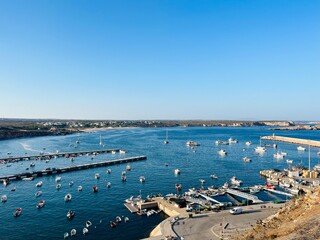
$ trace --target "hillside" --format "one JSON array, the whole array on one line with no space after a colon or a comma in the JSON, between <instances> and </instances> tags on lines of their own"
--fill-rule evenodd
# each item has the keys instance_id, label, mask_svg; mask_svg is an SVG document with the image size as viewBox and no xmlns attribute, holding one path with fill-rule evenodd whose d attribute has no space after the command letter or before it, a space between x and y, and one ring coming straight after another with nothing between
<instances>
[{"instance_id":1,"label":"hillside","mask_svg":"<svg viewBox=\"0 0 320 240\"><path fill-rule=\"evenodd\" d=\"M298 239L311 240L320 239L320 228L319 230L320 222L320 186L315 191L302 197L293 199L287 206L279 210L279 212L262 221L247 232L236 238L238 240L259 240L266 239L289 240Z\"/></svg>"}]
</instances>

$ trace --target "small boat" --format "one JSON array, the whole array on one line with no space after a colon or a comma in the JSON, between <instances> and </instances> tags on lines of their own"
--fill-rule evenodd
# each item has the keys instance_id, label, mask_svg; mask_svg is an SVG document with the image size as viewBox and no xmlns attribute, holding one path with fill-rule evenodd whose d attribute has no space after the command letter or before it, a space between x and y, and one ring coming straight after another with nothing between
<instances>
[{"instance_id":1,"label":"small boat","mask_svg":"<svg viewBox=\"0 0 320 240\"><path fill-rule=\"evenodd\" d=\"M125 176L126 175L126 171L122 171L122 176Z\"/></svg>"},{"instance_id":2,"label":"small boat","mask_svg":"<svg viewBox=\"0 0 320 240\"><path fill-rule=\"evenodd\" d=\"M202 183L200 184L204 184L205 182L205 180L203 179L198 180Z\"/></svg>"},{"instance_id":3,"label":"small boat","mask_svg":"<svg viewBox=\"0 0 320 240\"><path fill-rule=\"evenodd\" d=\"M168 165L168 163L163 164L167 167Z\"/></svg>"},{"instance_id":4,"label":"small boat","mask_svg":"<svg viewBox=\"0 0 320 240\"><path fill-rule=\"evenodd\" d=\"M175 187L177 191L180 191L182 189L182 185L180 184L175 184Z\"/></svg>"},{"instance_id":5,"label":"small boat","mask_svg":"<svg viewBox=\"0 0 320 240\"><path fill-rule=\"evenodd\" d=\"M69 233L67 232L65 232L64 235L64 239L67 239L69 237Z\"/></svg>"},{"instance_id":6,"label":"small boat","mask_svg":"<svg viewBox=\"0 0 320 240\"><path fill-rule=\"evenodd\" d=\"M175 175L179 175L180 174L180 170L179 169L175 169L174 171Z\"/></svg>"},{"instance_id":7,"label":"small boat","mask_svg":"<svg viewBox=\"0 0 320 240\"><path fill-rule=\"evenodd\" d=\"M8 179L4 179L3 181L3 185L6 186L9 184L10 184L10 180Z\"/></svg>"},{"instance_id":8,"label":"small boat","mask_svg":"<svg viewBox=\"0 0 320 240\"><path fill-rule=\"evenodd\" d=\"M122 220L120 216L117 216L115 221L117 222L115 223L120 223Z\"/></svg>"},{"instance_id":9,"label":"small boat","mask_svg":"<svg viewBox=\"0 0 320 240\"><path fill-rule=\"evenodd\" d=\"M229 138L228 141L230 144L234 143L238 143L238 140L237 139Z\"/></svg>"},{"instance_id":10,"label":"small boat","mask_svg":"<svg viewBox=\"0 0 320 240\"><path fill-rule=\"evenodd\" d=\"M293 162L293 160L288 159L285 161L289 164L292 164Z\"/></svg>"},{"instance_id":11,"label":"small boat","mask_svg":"<svg viewBox=\"0 0 320 240\"><path fill-rule=\"evenodd\" d=\"M114 150L111 151L112 154L116 154L116 151Z\"/></svg>"},{"instance_id":12,"label":"small boat","mask_svg":"<svg viewBox=\"0 0 320 240\"><path fill-rule=\"evenodd\" d=\"M235 176L234 176L230 179L231 183L232 184L238 186L240 186L242 184L242 180L237 180Z\"/></svg>"},{"instance_id":13,"label":"small boat","mask_svg":"<svg viewBox=\"0 0 320 240\"><path fill-rule=\"evenodd\" d=\"M280 151L282 152L279 153L285 157L287 156L287 153L285 152Z\"/></svg>"},{"instance_id":14,"label":"small boat","mask_svg":"<svg viewBox=\"0 0 320 240\"><path fill-rule=\"evenodd\" d=\"M32 162L30 165L30 167L34 167L35 166L35 162Z\"/></svg>"},{"instance_id":15,"label":"small boat","mask_svg":"<svg viewBox=\"0 0 320 240\"><path fill-rule=\"evenodd\" d=\"M319 152L318 150L317 155L320 156L320 151Z\"/></svg>"},{"instance_id":16,"label":"small boat","mask_svg":"<svg viewBox=\"0 0 320 240\"><path fill-rule=\"evenodd\" d=\"M229 142L225 141L222 141L219 140L215 141L215 144L218 145L229 145Z\"/></svg>"},{"instance_id":17,"label":"small boat","mask_svg":"<svg viewBox=\"0 0 320 240\"><path fill-rule=\"evenodd\" d=\"M187 141L186 145L190 147L199 146L201 145L197 142L193 141Z\"/></svg>"},{"instance_id":18,"label":"small boat","mask_svg":"<svg viewBox=\"0 0 320 240\"><path fill-rule=\"evenodd\" d=\"M41 200L36 206L37 209L38 207L38 209L43 207L45 203L45 200Z\"/></svg>"},{"instance_id":19,"label":"small boat","mask_svg":"<svg viewBox=\"0 0 320 240\"><path fill-rule=\"evenodd\" d=\"M64 198L64 201L67 202L71 201L72 197L73 196L69 193L67 193Z\"/></svg>"},{"instance_id":20,"label":"small boat","mask_svg":"<svg viewBox=\"0 0 320 240\"><path fill-rule=\"evenodd\" d=\"M140 176L140 179L139 179L141 183L144 183L145 181L145 177L144 176Z\"/></svg>"},{"instance_id":21,"label":"small boat","mask_svg":"<svg viewBox=\"0 0 320 240\"><path fill-rule=\"evenodd\" d=\"M16 191L16 187L14 187L10 190L12 191Z\"/></svg>"},{"instance_id":22,"label":"small boat","mask_svg":"<svg viewBox=\"0 0 320 240\"><path fill-rule=\"evenodd\" d=\"M273 154L273 157L277 159L283 159L284 157L280 152L276 152L278 153Z\"/></svg>"},{"instance_id":23,"label":"small boat","mask_svg":"<svg viewBox=\"0 0 320 240\"><path fill-rule=\"evenodd\" d=\"M35 178L31 177L26 177L21 179L24 181L31 181Z\"/></svg>"},{"instance_id":24,"label":"small boat","mask_svg":"<svg viewBox=\"0 0 320 240\"><path fill-rule=\"evenodd\" d=\"M61 184L57 184L56 187L57 191L58 190L61 188Z\"/></svg>"},{"instance_id":25,"label":"small boat","mask_svg":"<svg viewBox=\"0 0 320 240\"><path fill-rule=\"evenodd\" d=\"M5 166L7 167L11 167L12 165L13 164L9 163Z\"/></svg>"},{"instance_id":26,"label":"small boat","mask_svg":"<svg viewBox=\"0 0 320 240\"><path fill-rule=\"evenodd\" d=\"M166 130L166 137L164 141L164 144L168 144L169 143L168 136L168 130Z\"/></svg>"},{"instance_id":27,"label":"small boat","mask_svg":"<svg viewBox=\"0 0 320 240\"><path fill-rule=\"evenodd\" d=\"M71 236L75 236L76 234L76 229L72 229L70 233Z\"/></svg>"},{"instance_id":28,"label":"small boat","mask_svg":"<svg viewBox=\"0 0 320 240\"><path fill-rule=\"evenodd\" d=\"M265 147L259 146L258 145L255 149L255 152L261 154L266 152L266 151Z\"/></svg>"},{"instance_id":29,"label":"small boat","mask_svg":"<svg viewBox=\"0 0 320 240\"><path fill-rule=\"evenodd\" d=\"M93 188L92 186L93 192L98 192L98 187L97 186L93 186Z\"/></svg>"},{"instance_id":30,"label":"small boat","mask_svg":"<svg viewBox=\"0 0 320 240\"><path fill-rule=\"evenodd\" d=\"M96 173L95 175L95 179L99 179L100 177L99 173Z\"/></svg>"},{"instance_id":31,"label":"small boat","mask_svg":"<svg viewBox=\"0 0 320 240\"><path fill-rule=\"evenodd\" d=\"M111 221L110 220L110 224L111 228L117 227L116 226L117 224L115 222Z\"/></svg>"},{"instance_id":32,"label":"small boat","mask_svg":"<svg viewBox=\"0 0 320 240\"><path fill-rule=\"evenodd\" d=\"M279 187L285 188L289 188L292 186L288 183L284 182L279 182Z\"/></svg>"},{"instance_id":33,"label":"small boat","mask_svg":"<svg viewBox=\"0 0 320 240\"><path fill-rule=\"evenodd\" d=\"M7 195L2 195L1 198L1 202L6 202L7 200Z\"/></svg>"},{"instance_id":34,"label":"small boat","mask_svg":"<svg viewBox=\"0 0 320 240\"><path fill-rule=\"evenodd\" d=\"M127 218L126 216L124 219L124 222L128 222L129 220L128 216Z\"/></svg>"},{"instance_id":35,"label":"small boat","mask_svg":"<svg viewBox=\"0 0 320 240\"><path fill-rule=\"evenodd\" d=\"M245 162L251 162L251 159L247 157L244 157L243 160Z\"/></svg>"},{"instance_id":36,"label":"small boat","mask_svg":"<svg viewBox=\"0 0 320 240\"><path fill-rule=\"evenodd\" d=\"M92 222L88 220L86 222L86 227L88 228L92 226Z\"/></svg>"},{"instance_id":37,"label":"small boat","mask_svg":"<svg viewBox=\"0 0 320 240\"><path fill-rule=\"evenodd\" d=\"M67 218L71 220L74 216L75 215L75 211L70 210L68 211L66 217L67 215Z\"/></svg>"},{"instance_id":38,"label":"small boat","mask_svg":"<svg viewBox=\"0 0 320 240\"><path fill-rule=\"evenodd\" d=\"M86 235L88 232L88 230L85 226L83 229L83 235Z\"/></svg>"},{"instance_id":39,"label":"small boat","mask_svg":"<svg viewBox=\"0 0 320 240\"><path fill-rule=\"evenodd\" d=\"M112 173L111 172L111 169L107 169L106 172L108 174Z\"/></svg>"},{"instance_id":40,"label":"small boat","mask_svg":"<svg viewBox=\"0 0 320 240\"><path fill-rule=\"evenodd\" d=\"M226 154L228 153L224 150L222 149L218 151L218 154L222 156L228 155Z\"/></svg>"},{"instance_id":41,"label":"small boat","mask_svg":"<svg viewBox=\"0 0 320 240\"><path fill-rule=\"evenodd\" d=\"M119 150L120 155L121 154L124 154L128 151L124 150Z\"/></svg>"},{"instance_id":42,"label":"small boat","mask_svg":"<svg viewBox=\"0 0 320 240\"><path fill-rule=\"evenodd\" d=\"M22 212L22 208L18 208L13 212L13 216L16 217L20 216Z\"/></svg>"},{"instance_id":43,"label":"small boat","mask_svg":"<svg viewBox=\"0 0 320 240\"><path fill-rule=\"evenodd\" d=\"M38 197L42 195L42 191L39 191L35 193L35 197Z\"/></svg>"},{"instance_id":44,"label":"small boat","mask_svg":"<svg viewBox=\"0 0 320 240\"><path fill-rule=\"evenodd\" d=\"M301 146L298 146L297 149L299 151L305 151L306 148Z\"/></svg>"},{"instance_id":45,"label":"small boat","mask_svg":"<svg viewBox=\"0 0 320 240\"><path fill-rule=\"evenodd\" d=\"M121 179L124 183L126 180L126 175L122 175L121 178Z\"/></svg>"},{"instance_id":46,"label":"small boat","mask_svg":"<svg viewBox=\"0 0 320 240\"><path fill-rule=\"evenodd\" d=\"M40 180L38 183L37 182L35 186L37 187L41 187L43 184L42 180L41 182Z\"/></svg>"},{"instance_id":47,"label":"small boat","mask_svg":"<svg viewBox=\"0 0 320 240\"><path fill-rule=\"evenodd\" d=\"M126 171L130 171L131 169L131 167L129 163L126 167Z\"/></svg>"},{"instance_id":48,"label":"small boat","mask_svg":"<svg viewBox=\"0 0 320 240\"><path fill-rule=\"evenodd\" d=\"M74 182L72 181L70 181L69 184L70 187L73 186Z\"/></svg>"},{"instance_id":49,"label":"small boat","mask_svg":"<svg viewBox=\"0 0 320 240\"><path fill-rule=\"evenodd\" d=\"M111 182L107 182L107 186L106 184L107 188L109 188L111 187Z\"/></svg>"},{"instance_id":50,"label":"small boat","mask_svg":"<svg viewBox=\"0 0 320 240\"><path fill-rule=\"evenodd\" d=\"M59 176L58 175L55 179L56 183L57 182L61 181L61 177Z\"/></svg>"},{"instance_id":51,"label":"small boat","mask_svg":"<svg viewBox=\"0 0 320 240\"><path fill-rule=\"evenodd\" d=\"M82 186L80 186L82 185L78 186L78 190L79 192L82 191Z\"/></svg>"},{"instance_id":52,"label":"small boat","mask_svg":"<svg viewBox=\"0 0 320 240\"><path fill-rule=\"evenodd\" d=\"M214 174L213 174L209 176L211 177L209 178L214 179L218 179L218 177Z\"/></svg>"},{"instance_id":53,"label":"small boat","mask_svg":"<svg viewBox=\"0 0 320 240\"><path fill-rule=\"evenodd\" d=\"M247 146L249 146L253 143L251 141L247 141L245 144Z\"/></svg>"},{"instance_id":54,"label":"small boat","mask_svg":"<svg viewBox=\"0 0 320 240\"><path fill-rule=\"evenodd\" d=\"M261 191L259 190L261 189L253 187L251 188L250 189L250 194L255 194Z\"/></svg>"}]
</instances>

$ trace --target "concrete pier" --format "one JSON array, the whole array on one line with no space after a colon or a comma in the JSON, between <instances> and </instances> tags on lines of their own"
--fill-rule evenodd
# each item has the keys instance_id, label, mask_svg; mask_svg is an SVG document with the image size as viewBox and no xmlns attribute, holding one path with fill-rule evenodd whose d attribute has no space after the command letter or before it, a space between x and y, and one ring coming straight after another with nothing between
<instances>
[{"instance_id":1,"label":"concrete pier","mask_svg":"<svg viewBox=\"0 0 320 240\"><path fill-rule=\"evenodd\" d=\"M244 198L248 200L250 200L254 203L262 203L263 201L259 199L257 198L259 197L249 194L239 191L232 189L227 189L226 193L227 192L229 194L237 196Z\"/></svg>"},{"instance_id":2,"label":"concrete pier","mask_svg":"<svg viewBox=\"0 0 320 240\"><path fill-rule=\"evenodd\" d=\"M320 141L304 139L295 138L287 137L277 136L273 135L271 136L264 136L260 138L263 140L279 141L282 142L291 143L295 144L308 146L320 148Z\"/></svg>"},{"instance_id":3,"label":"concrete pier","mask_svg":"<svg viewBox=\"0 0 320 240\"><path fill-rule=\"evenodd\" d=\"M91 163L73 166L69 166L60 168L48 168L44 170L29 172L4 176L0 176L0 180L4 181L7 180L11 181L14 180L21 180L24 178L36 177L40 177L48 175L60 174L66 172L76 171L81 170L92 168L108 166L125 163L138 161L145 160L148 158L145 156L138 156L136 157L124 158L116 160L111 160L101 162Z\"/></svg>"}]
</instances>

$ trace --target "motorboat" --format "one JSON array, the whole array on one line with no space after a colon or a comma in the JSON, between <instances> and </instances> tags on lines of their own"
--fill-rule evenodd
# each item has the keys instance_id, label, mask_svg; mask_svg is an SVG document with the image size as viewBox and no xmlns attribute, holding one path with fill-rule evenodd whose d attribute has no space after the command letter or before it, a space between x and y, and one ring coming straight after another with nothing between
<instances>
[{"instance_id":1,"label":"motorboat","mask_svg":"<svg viewBox=\"0 0 320 240\"><path fill-rule=\"evenodd\" d=\"M225 182L223 186L221 187L224 189L228 189L230 186L228 182Z\"/></svg>"},{"instance_id":2,"label":"motorboat","mask_svg":"<svg viewBox=\"0 0 320 240\"><path fill-rule=\"evenodd\" d=\"M45 200L41 200L39 201L41 202L37 203L36 208L42 208L45 204Z\"/></svg>"},{"instance_id":3,"label":"motorboat","mask_svg":"<svg viewBox=\"0 0 320 240\"><path fill-rule=\"evenodd\" d=\"M209 178L214 179L218 179L218 177L214 174L213 174L209 176L211 177Z\"/></svg>"},{"instance_id":4,"label":"motorboat","mask_svg":"<svg viewBox=\"0 0 320 240\"><path fill-rule=\"evenodd\" d=\"M70 187L73 186L74 182L72 181L70 181L69 184Z\"/></svg>"},{"instance_id":5,"label":"motorboat","mask_svg":"<svg viewBox=\"0 0 320 240\"><path fill-rule=\"evenodd\" d=\"M177 191L180 191L182 189L182 185L180 184L175 184L175 187Z\"/></svg>"},{"instance_id":6,"label":"motorboat","mask_svg":"<svg viewBox=\"0 0 320 240\"><path fill-rule=\"evenodd\" d=\"M229 145L229 142L225 141L217 140L215 142L216 145Z\"/></svg>"},{"instance_id":7,"label":"motorboat","mask_svg":"<svg viewBox=\"0 0 320 240\"><path fill-rule=\"evenodd\" d=\"M175 169L174 171L175 175L179 175L180 174L180 170L179 169Z\"/></svg>"},{"instance_id":8,"label":"motorboat","mask_svg":"<svg viewBox=\"0 0 320 240\"><path fill-rule=\"evenodd\" d=\"M43 184L42 180L41 182L40 180L38 183L37 182L35 186L37 187L41 187Z\"/></svg>"},{"instance_id":9,"label":"motorboat","mask_svg":"<svg viewBox=\"0 0 320 240\"><path fill-rule=\"evenodd\" d=\"M110 220L110 224L111 228L117 227L116 226L117 224L115 222L111 221Z\"/></svg>"},{"instance_id":10,"label":"motorboat","mask_svg":"<svg viewBox=\"0 0 320 240\"><path fill-rule=\"evenodd\" d=\"M95 179L99 179L100 177L99 173L96 173L95 175Z\"/></svg>"},{"instance_id":11,"label":"motorboat","mask_svg":"<svg viewBox=\"0 0 320 240\"><path fill-rule=\"evenodd\" d=\"M251 162L251 159L247 157L244 157L243 160L245 162Z\"/></svg>"},{"instance_id":12,"label":"motorboat","mask_svg":"<svg viewBox=\"0 0 320 240\"><path fill-rule=\"evenodd\" d=\"M269 189L275 190L277 188L269 182L266 184L266 188Z\"/></svg>"},{"instance_id":13,"label":"motorboat","mask_svg":"<svg viewBox=\"0 0 320 240\"><path fill-rule=\"evenodd\" d=\"M305 151L307 149L305 147L299 146L297 148L298 151Z\"/></svg>"},{"instance_id":14,"label":"motorboat","mask_svg":"<svg viewBox=\"0 0 320 240\"><path fill-rule=\"evenodd\" d=\"M76 229L72 229L70 233L71 236L75 236L76 234Z\"/></svg>"},{"instance_id":15,"label":"motorboat","mask_svg":"<svg viewBox=\"0 0 320 240\"><path fill-rule=\"evenodd\" d=\"M163 164L167 167L169 164L167 163Z\"/></svg>"},{"instance_id":16,"label":"motorboat","mask_svg":"<svg viewBox=\"0 0 320 240\"><path fill-rule=\"evenodd\" d=\"M59 176L58 175L55 179L56 183L57 182L61 181L61 177Z\"/></svg>"},{"instance_id":17,"label":"motorboat","mask_svg":"<svg viewBox=\"0 0 320 240\"><path fill-rule=\"evenodd\" d=\"M64 198L64 201L67 202L71 201L72 197L73 196L69 193L67 193Z\"/></svg>"},{"instance_id":18,"label":"motorboat","mask_svg":"<svg viewBox=\"0 0 320 240\"><path fill-rule=\"evenodd\" d=\"M142 199L140 195L136 197L132 196L125 200L126 203L130 203L130 204L138 202L140 202Z\"/></svg>"},{"instance_id":19,"label":"motorboat","mask_svg":"<svg viewBox=\"0 0 320 240\"><path fill-rule=\"evenodd\" d=\"M202 183L200 184L204 184L205 182L205 180L203 179L198 180Z\"/></svg>"},{"instance_id":20,"label":"motorboat","mask_svg":"<svg viewBox=\"0 0 320 240\"><path fill-rule=\"evenodd\" d=\"M111 169L107 169L106 172L108 174L112 173L111 172Z\"/></svg>"},{"instance_id":21,"label":"motorboat","mask_svg":"<svg viewBox=\"0 0 320 240\"><path fill-rule=\"evenodd\" d=\"M78 190L77 188L78 192L82 191L83 187L81 186L82 185L78 186Z\"/></svg>"},{"instance_id":22,"label":"motorboat","mask_svg":"<svg viewBox=\"0 0 320 240\"><path fill-rule=\"evenodd\" d=\"M120 223L122 220L120 216L117 216L115 221L117 222L115 223Z\"/></svg>"},{"instance_id":23,"label":"motorboat","mask_svg":"<svg viewBox=\"0 0 320 240\"><path fill-rule=\"evenodd\" d=\"M112 154L116 154L116 151L114 150L111 151Z\"/></svg>"},{"instance_id":24,"label":"motorboat","mask_svg":"<svg viewBox=\"0 0 320 240\"><path fill-rule=\"evenodd\" d=\"M69 237L69 233L67 232L65 232L64 235L64 239L67 239Z\"/></svg>"},{"instance_id":25,"label":"motorboat","mask_svg":"<svg viewBox=\"0 0 320 240\"><path fill-rule=\"evenodd\" d=\"M66 217L67 215L67 218L71 220L75 215L75 211L71 210L68 211Z\"/></svg>"},{"instance_id":26,"label":"motorboat","mask_svg":"<svg viewBox=\"0 0 320 240\"><path fill-rule=\"evenodd\" d=\"M86 227L88 228L92 226L92 222L88 220L86 222Z\"/></svg>"},{"instance_id":27,"label":"motorboat","mask_svg":"<svg viewBox=\"0 0 320 240\"><path fill-rule=\"evenodd\" d=\"M250 141L246 141L245 145L248 146L252 145L252 142Z\"/></svg>"},{"instance_id":28,"label":"motorboat","mask_svg":"<svg viewBox=\"0 0 320 240\"><path fill-rule=\"evenodd\" d=\"M199 146L201 145L197 142L193 141L187 141L186 145L190 147Z\"/></svg>"},{"instance_id":29,"label":"motorboat","mask_svg":"<svg viewBox=\"0 0 320 240\"><path fill-rule=\"evenodd\" d=\"M289 164L292 164L293 162L293 160L292 159L288 159L285 161Z\"/></svg>"},{"instance_id":30,"label":"motorboat","mask_svg":"<svg viewBox=\"0 0 320 240\"><path fill-rule=\"evenodd\" d=\"M92 186L93 192L98 192L98 187L97 186L93 186L93 188Z\"/></svg>"},{"instance_id":31,"label":"motorboat","mask_svg":"<svg viewBox=\"0 0 320 240\"><path fill-rule=\"evenodd\" d=\"M126 175L126 171L122 171L122 176L125 176Z\"/></svg>"},{"instance_id":32,"label":"motorboat","mask_svg":"<svg viewBox=\"0 0 320 240\"><path fill-rule=\"evenodd\" d=\"M166 139L164 140L164 144L168 144L169 143L168 136L168 130L166 130Z\"/></svg>"},{"instance_id":33,"label":"motorboat","mask_svg":"<svg viewBox=\"0 0 320 240\"><path fill-rule=\"evenodd\" d=\"M35 179L32 177L26 177L21 179L24 181L31 181Z\"/></svg>"},{"instance_id":34,"label":"motorboat","mask_svg":"<svg viewBox=\"0 0 320 240\"><path fill-rule=\"evenodd\" d=\"M124 219L124 222L128 222L129 220L128 216L127 218L126 216Z\"/></svg>"},{"instance_id":35,"label":"motorboat","mask_svg":"<svg viewBox=\"0 0 320 240\"><path fill-rule=\"evenodd\" d=\"M218 154L222 156L228 155L226 154L228 153L224 150L222 149L218 151Z\"/></svg>"},{"instance_id":36,"label":"motorboat","mask_svg":"<svg viewBox=\"0 0 320 240\"><path fill-rule=\"evenodd\" d=\"M266 148L261 146L257 146L255 149L255 152L261 154L266 152Z\"/></svg>"},{"instance_id":37,"label":"motorboat","mask_svg":"<svg viewBox=\"0 0 320 240\"><path fill-rule=\"evenodd\" d=\"M35 197L38 197L42 195L42 191L39 191L35 193Z\"/></svg>"},{"instance_id":38,"label":"motorboat","mask_svg":"<svg viewBox=\"0 0 320 240\"><path fill-rule=\"evenodd\" d=\"M110 188L111 186L111 182L107 182L106 186L108 187L106 188Z\"/></svg>"},{"instance_id":39,"label":"motorboat","mask_svg":"<svg viewBox=\"0 0 320 240\"><path fill-rule=\"evenodd\" d=\"M120 155L121 154L124 154L128 151L124 150L119 150Z\"/></svg>"},{"instance_id":40,"label":"motorboat","mask_svg":"<svg viewBox=\"0 0 320 240\"><path fill-rule=\"evenodd\" d=\"M58 190L60 189L62 185L61 184L57 184L56 187L57 191Z\"/></svg>"},{"instance_id":41,"label":"motorboat","mask_svg":"<svg viewBox=\"0 0 320 240\"><path fill-rule=\"evenodd\" d=\"M282 152L279 153L285 157L287 156L287 153L285 152L280 151Z\"/></svg>"},{"instance_id":42,"label":"motorboat","mask_svg":"<svg viewBox=\"0 0 320 240\"><path fill-rule=\"evenodd\" d=\"M238 140L237 139L229 138L228 141L230 144L234 143L238 143Z\"/></svg>"},{"instance_id":43,"label":"motorboat","mask_svg":"<svg viewBox=\"0 0 320 240\"><path fill-rule=\"evenodd\" d=\"M122 175L121 178L121 179L124 183L126 180L126 175Z\"/></svg>"},{"instance_id":44,"label":"motorboat","mask_svg":"<svg viewBox=\"0 0 320 240\"><path fill-rule=\"evenodd\" d=\"M141 183L145 182L145 177L144 176L140 176L140 181Z\"/></svg>"},{"instance_id":45,"label":"motorboat","mask_svg":"<svg viewBox=\"0 0 320 240\"><path fill-rule=\"evenodd\" d=\"M1 198L1 202L6 202L7 200L7 195L2 195Z\"/></svg>"},{"instance_id":46,"label":"motorboat","mask_svg":"<svg viewBox=\"0 0 320 240\"><path fill-rule=\"evenodd\" d=\"M34 167L35 166L35 162L31 162L30 165L30 167Z\"/></svg>"},{"instance_id":47,"label":"motorboat","mask_svg":"<svg viewBox=\"0 0 320 240\"><path fill-rule=\"evenodd\" d=\"M250 194L255 194L261 191L259 190L261 189L253 187L251 188L250 189Z\"/></svg>"},{"instance_id":48,"label":"motorboat","mask_svg":"<svg viewBox=\"0 0 320 240\"><path fill-rule=\"evenodd\" d=\"M131 167L129 163L126 167L126 171L130 171L131 169Z\"/></svg>"},{"instance_id":49,"label":"motorboat","mask_svg":"<svg viewBox=\"0 0 320 240\"><path fill-rule=\"evenodd\" d=\"M280 152L276 152L278 153L273 154L273 157L277 159L283 159L284 157Z\"/></svg>"},{"instance_id":50,"label":"motorboat","mask_svg":"<svg viewBox=\"0 0 320 240\"><path fill-rule=\"evenodd\" d=\"M88 230L85 226L83 229L83 235L86 235L88 232Z\"/></svg>"},{"instance_id":51,"label":"motorboat","mask_svg":"<svg viewBox=\"0 0 320 240\"><path fill-rule=\"evenodd\" d=\"M10 190L12 191L16 191L16 187L14 187Z\"/></svg>"},{"instance_id":52,"label":"motorboat","mask_svg":"<svg viewBox=\"0 0 320 240\"><path fill-rule=\"evenodd\" d=\"M22 212L22 208L18 208L13 212L13 216L16 217L20 216Z\"/></svg>"},{"instance_id":53,"label":"motorboat","mask_svg":"<svg viewBox=\"0 0 320 240\"><path fill-rule=\"evenodd\" d=\"M231 183L232 184L238 186L240 186L242 184L242 180L237 180L235 176L234 176L230 179Z\"/></svg>"},{"instance_id":54,"label":"motorboat","mask_svg":"<svg viewBox=\"0 0 320 240\"><path fill-rule=\"evenodd\" d=\"M10 180L8 179L4 179L3 181L3 185L6 186L10 184Z\"/></svg>"}]
</instances>

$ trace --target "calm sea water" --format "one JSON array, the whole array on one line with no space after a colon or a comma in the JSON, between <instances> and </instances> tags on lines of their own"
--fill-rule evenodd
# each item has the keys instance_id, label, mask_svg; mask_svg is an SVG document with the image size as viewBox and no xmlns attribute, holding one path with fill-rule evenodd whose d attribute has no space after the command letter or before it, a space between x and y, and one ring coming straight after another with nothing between
<instances>
[{"instance_id":1,"label":"calm sea water","mask_svg":"<svg viewBox=\"0 0 320 240\"><path fill-rule=\"evenodd\" d=\"M259 177L259 170L264 169L275 168L282 169L288 166L285 160L277 160L272 157L277 149L268 148L267 153L261 156L254 153L254 147L259 145L259 136L270 135L274 132L262 127L250 128L172 128L168 130L170 144L163 144L167 130L158 128L150 129L130 129L102 131L65 136L30 138L0 141L0 156L5 157L9 151L14 156L38 154L42 151L53 153L57 150L62 151L93 150L102 148L99 144L101 134L105 149L116 148L129 150L125 155L113 154L98 154L92 161L91 156L77 157L74 162L64 158L53 159L48 163L41 161L36 162L35 170L41 170L50 167L58 167L104 160L109 160L132 156L145 155L149 158L145 161L131 163L132 170L127 173L127 182L121 182L121 172L126 169L124 164L61 174L62 188L58 191L56 187L55 176L38 178L33 181L16 181L5 187L0 185L0 195L6 194L9 201L0 204L0 239L63 239L64 232L69 232L74 227L77 231L76 239L140 239L148 236L151 230L165 218L165 214L155 215L148 217L132 214L123 206L123 201L132 195L138 196L141 192L143 196L159 193L166 194L175 192L175 183L181 183L184 191L192 187L200 188L201 184L199 179L206 179L204 186L220 186L234 175L244 182L243 186L250 186L264 183L266 179ZM293 159L295 164L302 164L308 167L308 152L298 152L295 145L283 143L278 143L278 150L288 152L288 158ZM320 131L282 131L274 133L278 135L320 140ZM10 168L0 164L0 175L25 172L31 161L15 162ZM229 154L221 158L216 152L222 147L214 145L215 140L226 140L231 137L238 139L239 143L223 147ZM110 228L109 221L114 220L116 216L128 216L131 220L127 223L121 223L115 228ZM188 140L198 141L201 145L195 151L185 146ZM318 163L320 159L316 156L317 149L311 148L311 167ZM93 224L86 236L81 234L86 220L90 220ZM23 207L23 214L15 219L12 214L17 207ZM70 208L76 212L74 219L70 221L66 218L66 213ZM277 199L282 197L263 193L259 197L263 199ZM46 202L45 207L37 210L36 205L43 198ZM72 200L66 203L63 196L68 193L72 193ZM241 160L245 156L252 158L252 163L246 163ZM99 187L99 193L93 193L91 189L94 184ZM176 168L181 169L181 174L177 176L173 175ZM147 179L143 185L138 180L143 175ZM41 189L34 186L39 181L44 181ZM216 181L209 178L214 173L220 178ZM43 193L41 197L36 198L35 194L40 189ZM247 140L253 141L253 145L249 147L245 146ZM83 186L83 192L76 191L78 184ZM112 174L106 174L106 168L112 168ZM100 174L99 181L94 178L95 172ZM112 187L108 189L105 184L110 180ZM71 181L75 182L72 188L67 184ZM18 189L14 192L10 191L14 186ZM76 140L80 140L80 144L76 144Z\"/></svg>"}]
</instances>

